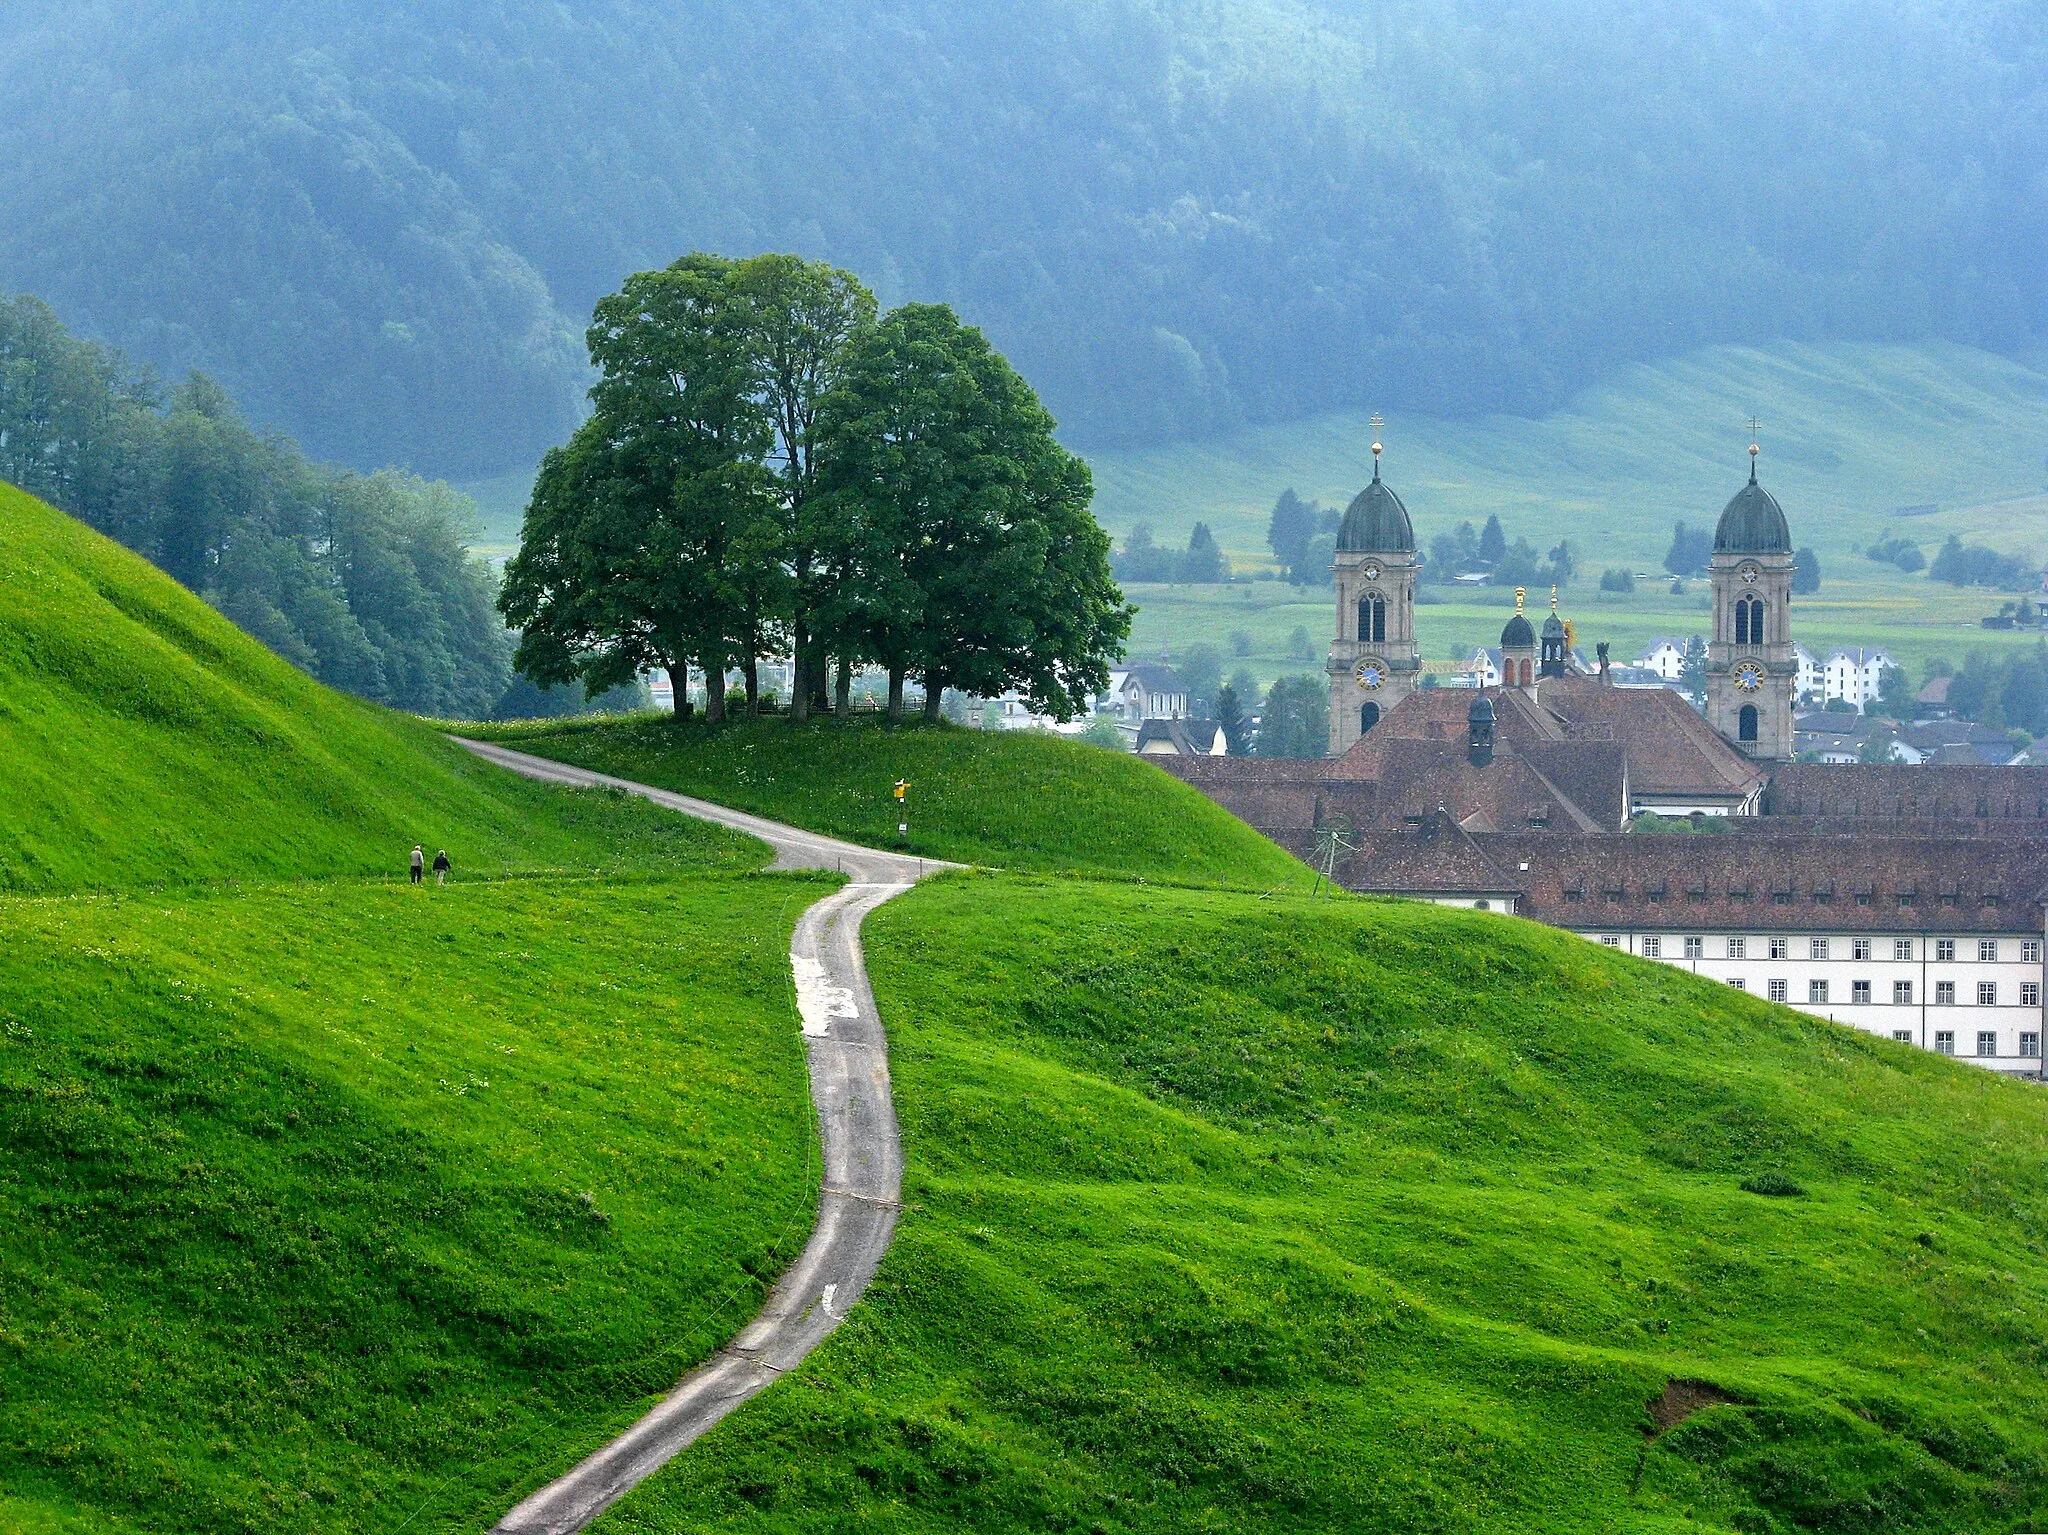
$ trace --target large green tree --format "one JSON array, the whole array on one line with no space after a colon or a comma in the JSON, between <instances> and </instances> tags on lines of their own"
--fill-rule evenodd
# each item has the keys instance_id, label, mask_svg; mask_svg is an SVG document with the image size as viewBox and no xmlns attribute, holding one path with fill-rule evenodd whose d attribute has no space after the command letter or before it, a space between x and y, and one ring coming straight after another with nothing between
<instances>
[{"instance_id":1,"label":"large green tree","mask_svg":"<svg viewBox=\"0 0 2048 1535\"><path fill-rule=\"evenodd\" d=\"M1093 488L1086 466L1056 443L1051 419L1028 386L975 328L962 325L949 306L914 304L897 309L857 338L846 361L843 385L826 399L820 420L821 465L837 559L848 575L828 608L833 630L888 668L890 717L902 717L906 676L923 678L926 718L937 720L945 687L991 696L1016 686L1046 711L1067 718L1107 683L1108 668L1128 635L1130 612L1109 574L1109 541L1088 511Z\"/></svg>"},{"instance_id":2,"label":"large green tree","mask_svg":"<svg viewBox=\"0 0 2048 1535\"><path fill-rule=\"evenodd\" d=\"M814 616L847 574L843 564L831 557L829 531L821 520L817 429L824 400L837 385L853 340L876 319L875 296L851 273L792 255L774 252L740 262L732 274L744 305L759 398L774 433L771 464L790 584L789 632L793 674L792 717L801 721L824 690L828 647ZM841 677L846 682L862 657L841 650Z\"/></svg>"},{"instance_id":3,"label":"large green tree","mask_svg":"<svg viewBox=\"0 0 2048 1535\"><path fill-rule=\"evenodd\" d=\"M580 678L591 693L615 686L651 664L666 667L676 682L677 711L687 710L687 663L694 658L707 678L707 715L723 719L723 676L735 657L750 667L778 624L787 598L780 523L766 465L774 432L762 404L749 315L732 262L694 253L661 270L634 274L618 293L601 301L586 340L600 378L591 391L593 413L568 444L545 459L525 520L521 551L508 563L501 607L523 634L515 660L524 673L545 685Z\"/></svg>"}]
</instances>

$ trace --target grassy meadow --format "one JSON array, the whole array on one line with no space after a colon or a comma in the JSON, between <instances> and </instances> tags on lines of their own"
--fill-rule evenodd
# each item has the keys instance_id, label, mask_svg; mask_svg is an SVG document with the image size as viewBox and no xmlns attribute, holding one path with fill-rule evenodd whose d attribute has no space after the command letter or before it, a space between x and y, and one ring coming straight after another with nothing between
<instances>
[{"instance_id":1,"label":"grassy meadow","mask_svg":"<svg viewBox=\"0 0 2048 1535\"><path fill-rule=\"evenodd\" d=\"M540 1468L567 1466L734 1331L809 1232L815 1183L811 1109L789 996L787 930L821 885L805 878L716 877L615 882L524 880L421 889L333 880L209 893L0 900L0 1377L0 1483L22 1508L0 1507L0 1529L211 1532L480 1529L532 1485Z\"/></svg>"},{"instance_id":2,"label":"grassy meadow","mask_svg":"<svg viewBox=\"0 0 2048 1535\"><path fill-rule=\"evenodd\" d=\"M426 726L328 692L278 660L144 562L38 503L0 486L0 936L0 1478L0 1531L111 1532L472 1531L625 1422L736 1328L809 1232L816 1184L813 1118L786 957L793 920L831 881L759 874L765 846L618 795L546 789L481 764ZM408 887L407 849L450 850L454 883Z\"/></svg>"},{"instance_id":3,"label":"grassy meadow","mask_svg":"<svg viewBox=\"0 0 2048 1535\"><path fill-rule=\"evenodd\" d=\"M1226 677L1243 667L1263 685L1282 674L1320 673L1334 620L1334 595L1330 586L1298 588L1280 582L1258 581L1218 585L1132 585L1125 592L1138 609L1129 650L1135 658L1183 657L1194 643L1220 650ZM1995 656L2040 644L2039 633L1983 630L1976 619L1997 609L1998 595L1933 586L1859 558L1827 566L1822 592L1794 598L1794 635L1819 657L1835 646L1879 645L1907 665L1917 685L1931 657L1959 665L1974 651ZM1598 592L1597 574L1560 592L1560 611L1575 624L1578 642L1590 662L1597 642L1608 640L1616 664L1626 663L1656 636L1708 635L1711 619L1707 582L1689 581L1683 594L1672 595L1669 579L1645 581L1631 595ZM1460 659L1475 645L1495 645L1514 606L1511 589L1424 589L1438 600L1417 605L1417 636L1426 661ZM1547 612L1548 590L1530 592L1531 611ZM1297 629L1308 639L1306 652L1294 642ZM1241 655L1232 642L1240 633L1248 646Z\"/></svg>"},{"instance_id":4,"label":"grassy meadow","mask_svg":"<svg viewBox=\"0 0 2048 1535\"><path fill-rule=\"evenodd\" d=\"M1416 905L950 875L871 919L868 963L887 1019L908 1160L905 1222L871 1297L812 1361L622 1504L608 1519L618 1531L1088 1531L1633 1532L1996 1532L2038 1528L2048 1513L2048 1242L2048 1101L2037 1090L1809 1018L1525 922ZM1676 1381L1676 1403L1704 1408L1666 1428L1649 1411ZM1804 1192L1772 1198L1742 1187L1767 1173Z\"/></svg>"},{"instance_id":5,"label":"grassy meadow","mask_svg":"<svg viewBox=\"0 0 2048 1535\"><path fill-rule=\"evenodd\" d=\"M1134 756L1043 734L907 724L891 730L869 716L842 723L825 717L799 727L777 717L720 728L651 715L459 727L525 751L707 799L868 845L898 847L933 858L1042 871L1266 888L1302 882L1305 866L1199 793ZM893 785L908 780L908 839L899 838Z\"/></svg>"},{"instance_id":6,"label":"grassy meadow","mask_svg":"<svg viewBox=\"0 0 2048 1535\"><path fill-rule=\"evenodd\" d=\"M1631 366L1541 418L1392 419L1382 429L1385 477L1402 495L1422 540L1498 513L1509 538L1524 537L1540 548L1569 537L1595 575L1603 563L1657 569L1676 519L1710 526L1747 474L1748 417L1761 417L1761 477L1785 507L1797 543L1814 545L1825 561L1884 537L1904 535L1932 552L1950 532L2009 550L2048 553L2041 517L2048 485L2048 373L1989 353L1951 345L1780 344L1710 348L1663 363ZM1224 550L1253 565L1271 562L1264 535L1273 501L1284 487L1341 509L1370 477L1372 432L1363 412L1247 429L1213 441L1092 455L1098 518L1119 537L1137 521L1150 523L1159 542L1184 542L1195 520L1207 520ZM1901 517L1901 509L1929 506L1935 512Z\"/></svg>"}]
</instances>

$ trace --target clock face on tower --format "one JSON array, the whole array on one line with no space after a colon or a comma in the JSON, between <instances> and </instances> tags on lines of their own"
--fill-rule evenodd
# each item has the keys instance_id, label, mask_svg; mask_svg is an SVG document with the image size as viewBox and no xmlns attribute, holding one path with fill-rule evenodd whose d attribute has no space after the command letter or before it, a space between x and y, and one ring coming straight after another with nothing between
<instances>
[{"instance_id":1,"label":"clock face on tower","mask_svg":"<svg viewBox=\"0 0 2048 1535\"><path fill-rule=\"evenodd\" d=\"M1734 680L1737 686L1746 692L1755 692L1762 687L1765 676L1763 669L1754 662L1748 662L1737 667L1734 674Z\"/></svg>"},{"instance_id":2,"label":"clock face on tower","mask_svg":"<svg viewBox=\"0 0 2048 1535\"><path fill-rule=\"evenodd\" d=\"M1363 568L1363 573L1368 580L1377 580L1383 571L1377 561L1368 561Z\"/></svg>"},{"instance_id":3,"label":"clock face on tower","mask_svg":"<svg viewBox=\"0 0 2048 1535\"><path fill-rule=\"evenodd\" d=\"M1360 662L1356 668L1355 677L1360 686L1368 690L1375 690L1382 686L1387 679L1388 671L1387 663L1378 658L1369 658Z\"/></svg>"},{"instance_id":4,"label":"clock face on tower","mask_svg":"<svg viewBox=\"0 0 2048 1535\"><path fill-rule=\"evenodd\" d=\"M1753 584L1759 580L1761 573L1760 568L1754 564L1744 564L1740 569L1739 574L1742 581L1749 584Z\"/></svg>"}]
</instances>

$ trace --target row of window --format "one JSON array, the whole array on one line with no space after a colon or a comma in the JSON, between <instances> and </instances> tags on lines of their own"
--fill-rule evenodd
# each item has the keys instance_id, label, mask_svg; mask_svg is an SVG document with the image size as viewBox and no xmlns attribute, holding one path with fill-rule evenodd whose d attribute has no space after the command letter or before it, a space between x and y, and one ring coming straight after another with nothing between
<instances>
[{"instance_id":1,"label":"row of window","mask_svg":"<svg viewBox=\"0 0 2048 1535\"><path fill-rule=\"evenodd\" d=\"M1975 940L1977 962L1994 963L2001 960L2001 942L1996 939ZM1850 959L1869 962L1874 958L1876 941L1866 938L1849 939ZM1952 939L1933 940L1933 960L1939 964L1957 961L1957 941ZM1809 960L1830 960L1833 940L1823 936L1806 939ZM1893 961L1913 961L1916 957L1914 940L1909 938L1891 939ZM1768 959L1789 960L1793 939L1773 937L1767 939ZM2020 961L2035 965L2041 962L2041 940L2027 939L2020 942ZM1747 959L1748 937L1732 936L1726 939L1726 959ZM1683 937L1683 958L1704 959L1704 937ZM1641 939L1641 952L1644 957L1662 958L1662 937L1648 934ZM1620 946L1620 936L1605 936L1602 941L1612 948Z\"/></svg>"},{"instance_id":2,"label":"row of window","mask_svg":"<svg viewBox=\"0 0 2048 1535\"><path fill-rule=\"evenodd\" d=\"M2019 1036L2019 1054L2021 1058L2036 1059L2041 1058L2041 1038L2038 1032L2022 1031ZM1979 1057L1997 1057L1997 1034L1992 1031L1977 1031L1975 1055ZM1934 1048L1937 1053L1953 1056L1957 1053L1955 1032L1950 1030L1936 1030ZM1894 1030L1892 1036L1895 1041L1907 1044L1914 1043L1912 1032L1908 1030Z\"/></svg>"},{"instance_id":3,"label":"row of window","mask_svg":"<svg viewBox=\"0 0 2048 1535\"><path fill-rule=\"evenodd\" d=\"M1807 981L1807 1005L1826 1005L1830 1003L1830 982L1823 979ZM1851 982L1851 1005L1870 1005L1874 1001L1872 983L1866 979ZM1977 1005L1994 1006L1999 1004L1999 983L1987 981L1976 983ZM2037 1008L2040 1004L2040 983L2024 982L2019 985L2019 1006ZM1892 1002L1896 1005L1913 1005L1913 982L1901 979L1892 983ZM1936 982L1934 1000L1935 1006L1953 1006L1957 1000L1955 982ZM1789 1002L1789 982L1774 978L1767 981L1768 1000L1781 1003ZM1747 990L1746 980L1732 977L1727 984Z\"/></svg>"}]
</instances>

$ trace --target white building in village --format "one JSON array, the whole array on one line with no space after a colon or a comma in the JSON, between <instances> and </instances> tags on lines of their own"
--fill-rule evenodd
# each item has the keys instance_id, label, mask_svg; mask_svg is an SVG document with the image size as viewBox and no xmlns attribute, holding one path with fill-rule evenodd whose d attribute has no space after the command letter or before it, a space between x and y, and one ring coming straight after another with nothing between
<instances>
[{"instance_id":1,"label":"white building in village","mask_svg":"<svg viewBox=\"0 0 2048 1535\"><path fill-rule=\"evenodd\" d=\"M2042 938L2003 932L1861 933L1833 926L1791 932L1762 927L1742 931L1615 928L1575 929L1605 946L1663 962L1864 1031L2011 1073L2037 1077L2042 1068Z\"/></svg>"},{"instance_id":2,"label":"white building in village","mask_svg":"<svg viewBox=\"0 0 2048 1535\"><path fill-rule=\"evenodd\" d=\"M1639 652L1632 663L1635 667L1652 672L1667 682L1675 683L1681 678L1685 656L1685 642L1668 637L1659 636Z\"/></svg>"},{"instance_id":3,"label":"white building in village","mask_svg":"<svg viewBox=\"0 0 2048 1535\"><path fill-rule=\"evenodd\" d=\"M1898 663L1881 648L1856 647L1832 649L1822 666L1822 695L1824 700L1842 699L1852 704L1861 712L1880 697L1884 673L1898 668Z\"/></svg>"}]
</instances>

